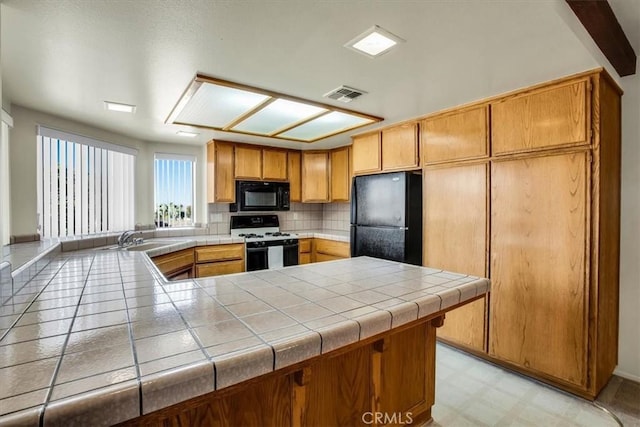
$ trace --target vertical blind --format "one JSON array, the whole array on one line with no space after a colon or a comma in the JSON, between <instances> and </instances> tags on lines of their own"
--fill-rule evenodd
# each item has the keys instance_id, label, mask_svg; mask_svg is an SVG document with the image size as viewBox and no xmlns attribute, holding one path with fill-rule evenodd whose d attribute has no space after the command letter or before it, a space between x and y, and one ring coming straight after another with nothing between
<instances>
[{"instance_id":1,"label":"vertical blind","mask_svg":"<svg viewBox=\"0 0 640 427\"><path fill-rule=\"evenodd\" d=\"M156 227L176 227L193 225L195 157L175 154L164 154L156 153L154 163L154 216Z\"/></svg>"},{"instance_id":2,"label":"vertical blind","mask_svg":"<svg viewBox=\"0 0 640 427\"><path fill-rule=\"evenodd\" d=\"M37 149L38 214L40 230L43 237L55 237L90 234L111 231L120 231L134 227L135 158L137 150L108 143L39 126Z\"/></svg>"}]
</instances>

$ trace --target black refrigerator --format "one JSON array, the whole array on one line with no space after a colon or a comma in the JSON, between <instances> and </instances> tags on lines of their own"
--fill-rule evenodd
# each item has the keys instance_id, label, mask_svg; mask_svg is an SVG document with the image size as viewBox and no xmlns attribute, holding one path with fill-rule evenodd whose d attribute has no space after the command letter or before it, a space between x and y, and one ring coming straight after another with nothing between
<instances>
[{"instance_id":1,"label":"black refrigerator","mask_svg":"<svg viewBox=\"0 0 640 427\"><path fill-rule=\"evenodd\" d=\"M396 172L354 177L352 183L351 206L351 256L369 256L418 265L422 265L422 175L412 172Z\"/></svg>"}]
</instances>

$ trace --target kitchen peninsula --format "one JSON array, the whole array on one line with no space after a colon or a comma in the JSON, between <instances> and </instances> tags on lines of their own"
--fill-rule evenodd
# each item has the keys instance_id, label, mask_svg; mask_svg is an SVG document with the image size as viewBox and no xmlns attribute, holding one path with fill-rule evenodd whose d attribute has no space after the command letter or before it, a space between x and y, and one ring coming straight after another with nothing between
<instances>
[{"instance_id":1,"label":"kitchen peninsula","mask_svg":"<svg viewBox=\"0 0 640 427\"><path fill-rule=\"evenodd\" d=\"M93 249L59 253L33 280L47 283L0 339L1 357L0 425L66 426L83 425L178 425L328 425L361 423L366 414L383 413L397 422L429 420L434 397L435 328L441 324L446 311L484 296L490 288L486 279L366 257L207 278L167 282L144 252Z\"/></svg>"}]
</instances>

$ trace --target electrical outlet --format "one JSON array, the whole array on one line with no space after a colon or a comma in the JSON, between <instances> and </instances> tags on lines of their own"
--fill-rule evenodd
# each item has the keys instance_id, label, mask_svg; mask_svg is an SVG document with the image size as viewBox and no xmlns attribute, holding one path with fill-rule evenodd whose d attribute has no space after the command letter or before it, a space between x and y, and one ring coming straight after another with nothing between
<instances>
[{"instance_id":1,"label":"electrical outlet","mask_svg":"<svg viewBox=\"0 0 640 427\"><path fill-rule=\"evenodd\" d=\"M293 220L298 220L299 218L299 213L295 212L293 214Z\"/></svg>"}]
</instances>

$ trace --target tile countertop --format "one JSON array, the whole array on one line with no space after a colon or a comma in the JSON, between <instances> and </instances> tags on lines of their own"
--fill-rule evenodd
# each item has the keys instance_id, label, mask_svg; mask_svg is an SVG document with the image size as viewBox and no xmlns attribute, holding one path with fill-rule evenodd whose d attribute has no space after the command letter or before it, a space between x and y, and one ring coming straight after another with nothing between
<instances>
[{"instance_id":1,"label":"tile countertop","mask_svg":"<svg viewBox=\"0 0 640 427\"><path fill-rule=\"evenodd\" d=\"M9 262L14 273L25 268L36 259L50 252L60 249L64 252L115 244L119 233L110 233L108 234L65 239L47 239L39 241L14 244L1 247L4 251L0 257L0 262ZM182 230L144 230L145 241L152 239L178 241L186 243L193 242L192 246L231 243L242 243L244 239L232 238L229 234L221 235L212 235L204 234L203 229ZM349 242L350 236L349 231L335 230L285 230L289 232L298 234L300 238L323 238L332 240ZM193 232L180 236L174 236L172 232ZM202 231L195 236L195 230Z\"/></svg>"},{"instance_id":2,"label":"tile countertop","mask_svg":"<svg viewBox=\"0 0 640 427\"><path fill-rule=\"evenodd\" d=\"M331 351L434 313L489 291L489 281L485 279L366 257L355 258L321 263L167 283L144 253L95 249L60 253L32 281L40 286L37 294L29 294L30 284L25 287L25 307L19 317L0 315L0 425L40 425L41 417L45 426L104 425L115 424Z\"/></svg>"}]
</instances>

